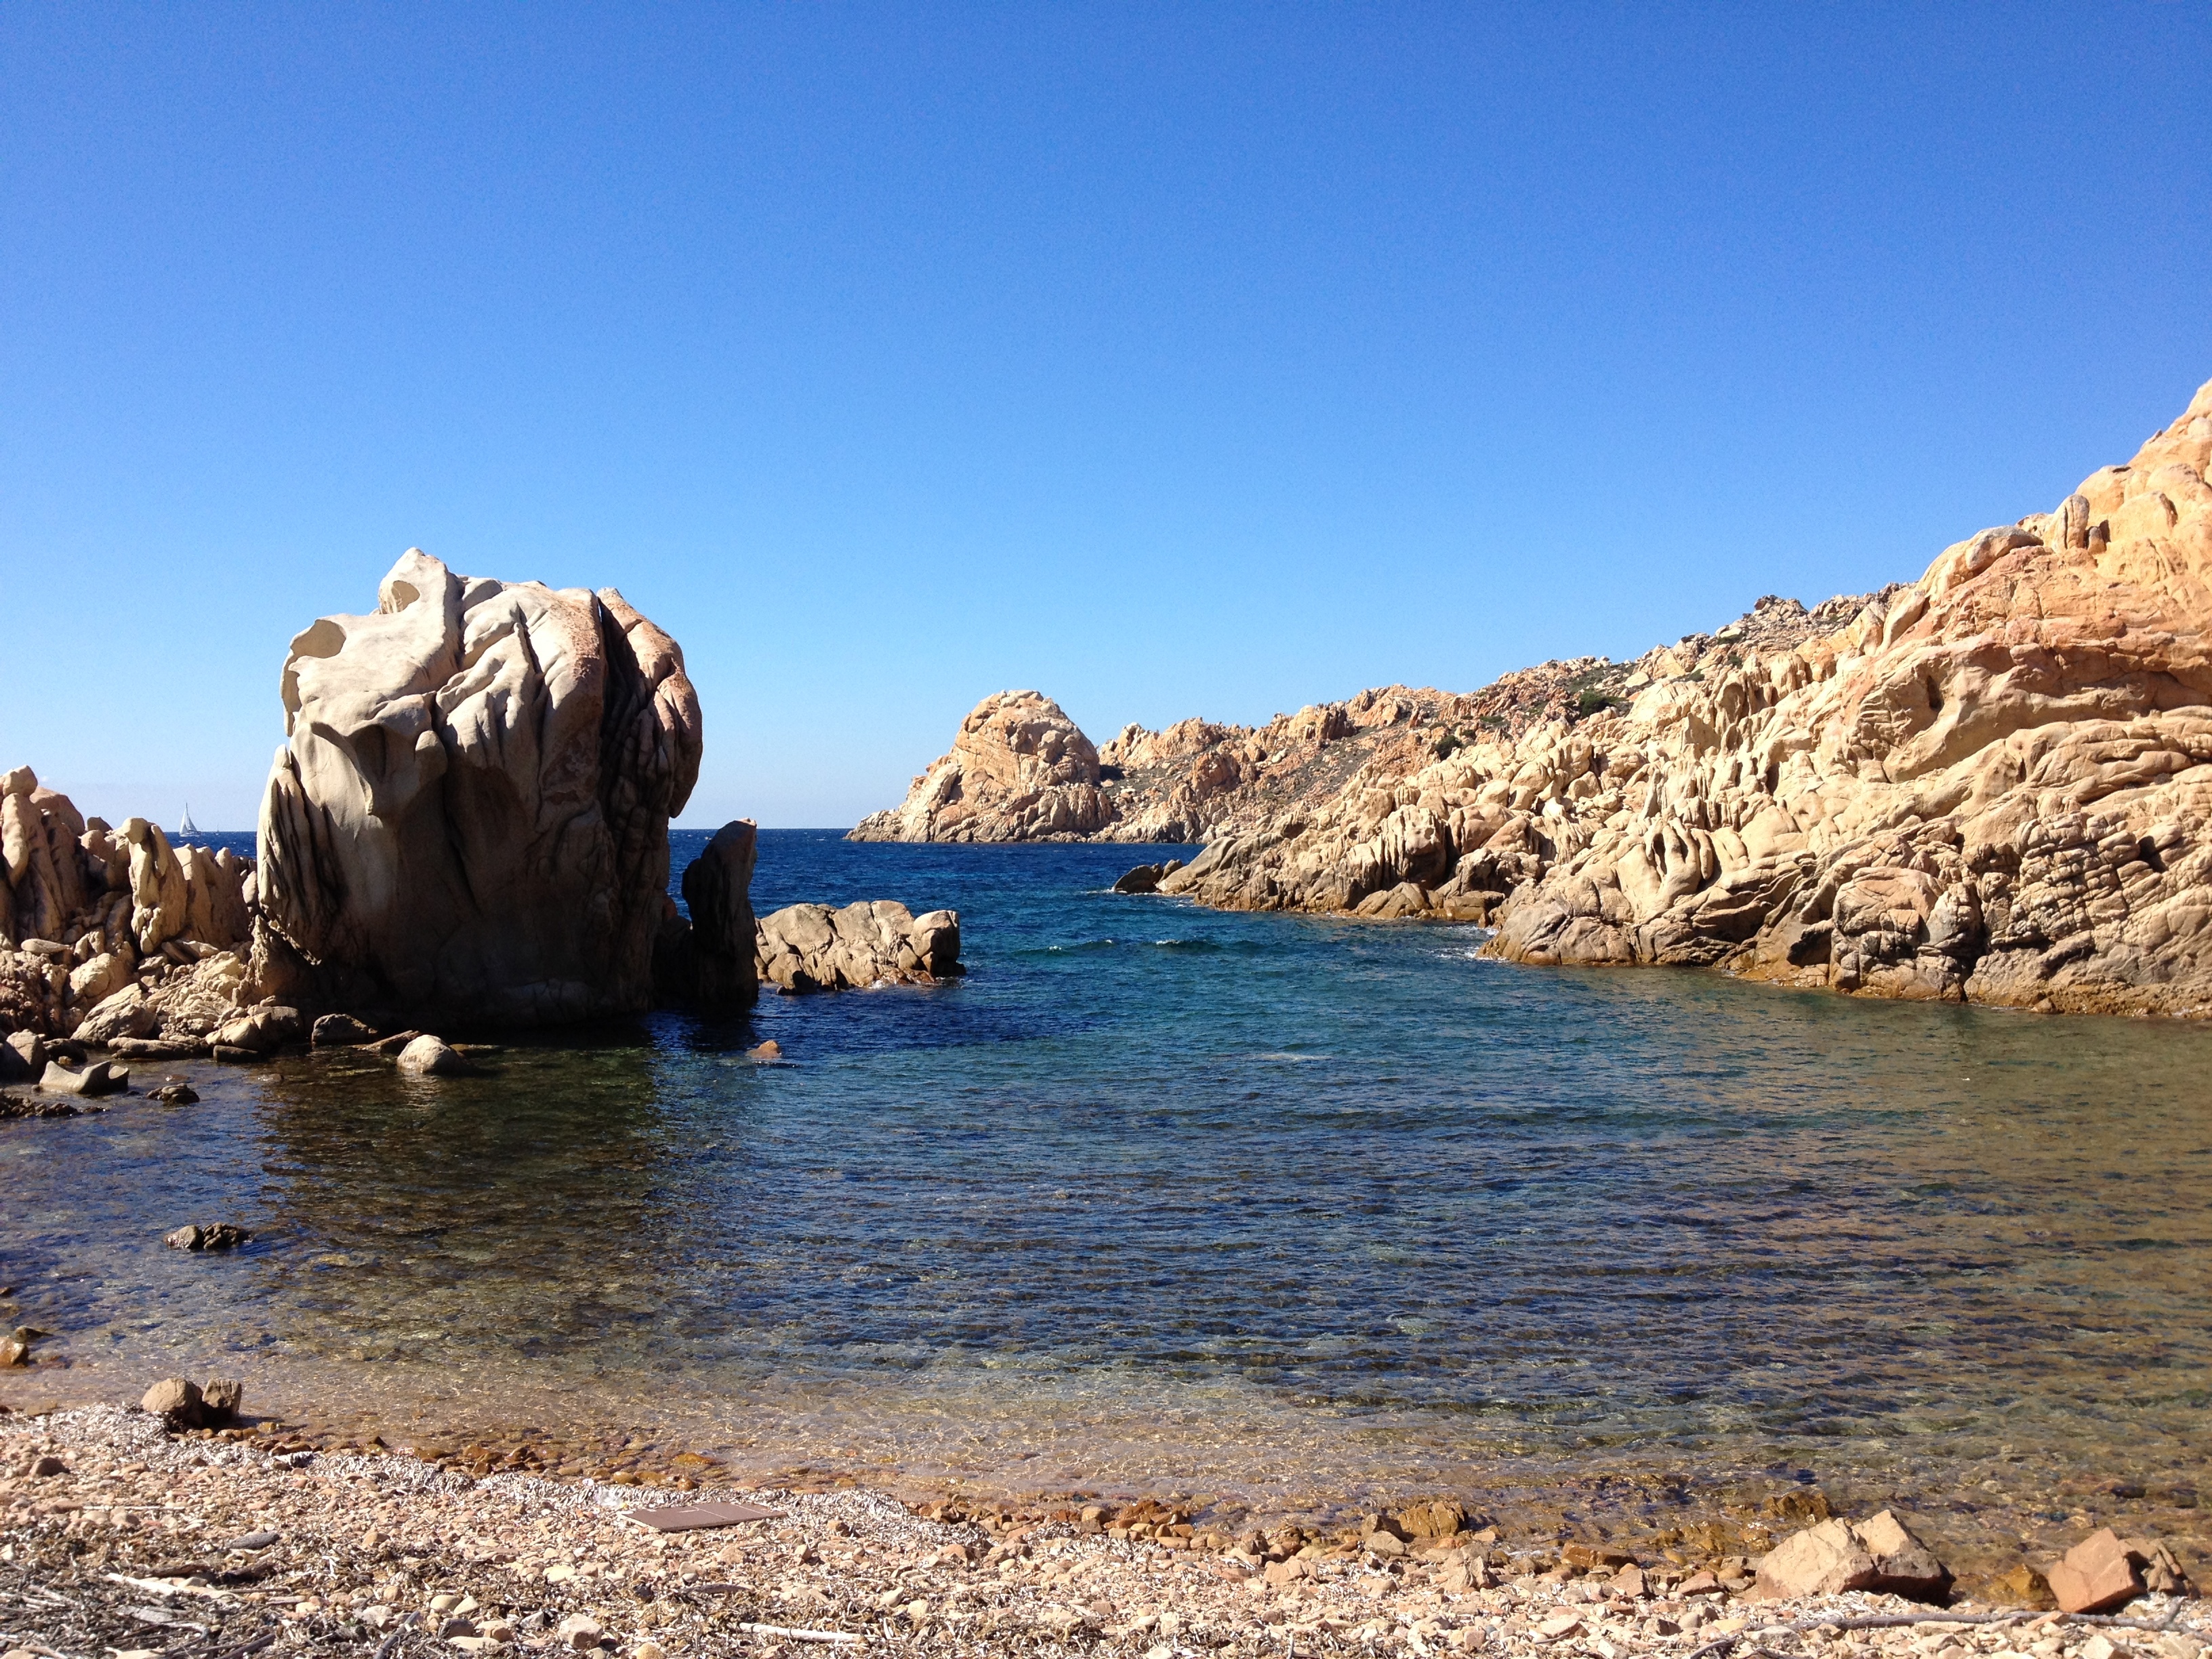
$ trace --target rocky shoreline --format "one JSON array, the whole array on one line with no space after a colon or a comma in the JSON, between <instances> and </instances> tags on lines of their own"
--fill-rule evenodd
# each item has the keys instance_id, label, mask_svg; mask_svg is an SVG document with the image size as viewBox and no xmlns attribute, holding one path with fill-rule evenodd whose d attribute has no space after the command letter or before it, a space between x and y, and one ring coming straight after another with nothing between
<instances>
[{"instance_id":1,"label":"rocky shoreline","mask_svg":"<svg viewBox=\"0 0 2212 1659\"><path fill-rule=\"evenodd\" d=\"M1191 722L1097 749L1035 692L988 698L900 808L863 823L860 838L987 840L1204 834L1206 850L1157 887L1218 908L1480 922L1498 930L1489 952L1528 965L1692 965L1841 994L2069 1012L2212 1017L2212 384L2124 465L2100 468L2057 505L1948 547L1917 581L1808 609L1790 599L1765 599L1738 622L1620 665L1593 658L1539 665L1468 696L1394 688L1283 717L1257 732ZM1134 789L1120 763L1171 751L1182 779Z\"/></svg>"},{"instance_id":2,"label":"rocky shoreline","mask_svg":"<svg viewBox=\"0 0 2212 1659\"><path fill-rule=\"evenodd\" d=\"M2102 1547L2127 1582L2100 1587L2100 1614L2053 1612L2040 1579L2021 1577L2022 1595L1959 1600L1926 1547L1886 1513L1856 1523L1815 1522L1765 1557L1694 1560L1680 1549L1505 1537L1456 1504L1422 1503L1320 1529L1155 1499L899 1500L848 1481L761 1489L729 1486L709 1456L679 1454L666 1468L578 1479L483 1445L453 1449L442 1465L380 1449L319 1450L274 1420L183 1431L146 1410L98 1407L0 1418L0 1494L9 1523L0 1554L0 1641L43 1659L276 1651L437 1653L616 1651L637 1658L844 1646L948 1652L1271 1653L1370 1650L1577 1654L1766 1652L1826 1659L1869 1652L2045 1659L2202 1659L2212 1607L2194 1599L2171 1551L2093 1533L2075 1553ZM772 1515L671 1532L625 1518L626 1511L757 1504Z\"/></svg>"}]
</instances>

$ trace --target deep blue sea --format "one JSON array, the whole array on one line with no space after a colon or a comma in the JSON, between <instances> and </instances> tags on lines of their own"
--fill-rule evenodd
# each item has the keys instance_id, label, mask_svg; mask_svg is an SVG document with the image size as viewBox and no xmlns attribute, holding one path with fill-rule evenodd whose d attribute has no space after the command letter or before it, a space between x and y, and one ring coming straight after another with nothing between
<instances>
[{"instance_id":1,"label":"deep blue sea","mask_svg":"<svg viewBox=\"0 0 2212 1659\"><path fill-rule=\"evenodd\" d=\"M1190 848L854 846L829 831L763 834L756 907L880 897L961 911L968 977L940 987L765 1000L749 1019L707 1024L684 1015L508 1046L483 1079L411 1082L353 1055L298 1055L256 1070L180 1065L206 1099L173 1112L135 1099L100 1118L0 1125L0 1273L21 1320L53 1329L71 1367L0 1383L0 1399L59 1388L125 1394L177 1365L239 1375L296 1412L470 1415L556 1411L656 1425L752 1462L1020 1488L1145 1487L1354 1502L1373 1494L1769 1474L1939 1505L2068 1508L2085 1470L2181 1505L2212 1445L2212 1030L2138 1020L2063 1019L1779 991L1694 971L1540 971L1479 959L1474 929L1225 914L1107 890L1124 868ZM223 1261L163 1249L168 1227L218 1218L253 1227L254 1244ZM786 1063L744 1057L773 1036ZM678 832L676 870L706 839Z\"/></svg>"}]
</instances>

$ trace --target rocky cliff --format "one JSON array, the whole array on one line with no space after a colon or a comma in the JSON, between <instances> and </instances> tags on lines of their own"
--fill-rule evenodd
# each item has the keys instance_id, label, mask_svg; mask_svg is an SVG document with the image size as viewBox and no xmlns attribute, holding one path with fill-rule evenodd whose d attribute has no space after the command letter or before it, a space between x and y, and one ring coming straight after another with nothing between
<instances>
[{"instance_id":1,"label":"rocky cliff","mask_svg":"<svg viewBox=\"0 0 2212 1659\"><path fill-rule=\"evenodd\" d=\"M1526 963L1717 964L1751 976L1869 994L2087 1010L2212 1013L2212 385L2124 465L2102 467L2053 509L1983 532L1945 550L1917 581L1815 607L1770 598L1735 623L1619 665L1596 659L1541 665L1467 696L1391 688L1248 730L1187 722L1160 734L1131 731L1097 752L1093 822L1047 832L1115 839L1206 839L1206 851L1158 886L1220 907L1490 921L1495 954ZM1037 833L1021 793L971 785L970 752L990 744L992 699L900 810L866 826L919 839L1021 839ZM1090 748L1057 708L1032 694L1012 694L1059 718L1062 757Z\"/></svg>"},{"instance_id":2,"label":"rocky cliff","mask_svg":"<svg viewBox=\"0 0 2212 1659\"><path fill-rule=\"evenodd\" d=\"M262 988L303 1006L342 1008L374 1020L522 1025L640 1012L653 1003L653 950L667 908L668 821L690 796L702 755L701 711L676 643L610 589L593 592L461 576L419 550L410 550L383 580L375 612L321 618L293 640L281 679L288 736L272 766L258 827L261 916L254 965Z\"/></svg>"}]
</instances>

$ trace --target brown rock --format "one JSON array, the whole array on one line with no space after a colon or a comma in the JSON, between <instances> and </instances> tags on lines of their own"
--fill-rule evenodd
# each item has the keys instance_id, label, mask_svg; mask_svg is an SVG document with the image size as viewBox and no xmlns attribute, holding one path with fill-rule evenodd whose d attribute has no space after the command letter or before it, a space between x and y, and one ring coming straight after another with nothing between
<instances>
[{"instance_id":1,"label":"brown rock","mask_svg":"<svg viewBox=\"0 0 2212 1659\"><path fill-rule=\"evenodd\" d=\"M2099 1613L2120 1606L2142 1593L2144 1588L2134 1558L2111 1528L2100 1529L2069 1549L2064 1558L2045 1569L2045 1576L2060 1609L2070 1613Z\"/></svg>"},{"instance_id":2,"label":"brown rock","mask_svg":"<svg viewBox=\"0 0 2212 1659\"><path fill-rule=\"evenodd\" d=\"M141 1399L142 1410L162 1418L173 1427L199 1426L202 1393L196 1384L182 1377L172 1377L154 1384Z\"/></svg>"},{"instance_id":3,"label":"brown rock","mask_svg":"<svg viewBox=\"0 0 2212 1659\"><path fill-rule=\"evenodd\" d=\"M917 919L896 901L859 902L839 909L809 903L788 906L761 920L755 939L758 977L787 993L865 988L879 983L926 982L960 974L958 914L949 910L931 911Z\"/></svg>"},{"instance_id":4,"label":"brown rock","mask_svg":"<svg viewBox=\"0 0 2212 1659\"><path fill-rule=\"evenodd\" d=\"M213 1379L206 1385L202 1395L202 1409L204 1421L211 1426L236 1423L242 1402L242 1382L231 1379Z\"/></svg>"},{"instance_id":5,"label":"brown rock","mask_svg":"<svg viewBox=\"0 0 2212 1659\"><path fill-rule=\"evenodd\" d=\"M1469 1517L1463 1505L1447 1500L1438 1500L1403 1508L1392 1516L1398 1523L1398 1530L1407 1539L1437 1539L1453 1537L1463 1529Z\"/></svg>"},{"instance_id":6,"label":"brown rock","mask_svg":"<svg viewBox=\"0 0 2212 1659\"><path fill-rule=\"evenodd\" d=\"M655 947L654 970L657 989L663 1000L695 1004L710 1012L729 1012L750 1006L757 997L757 922L750 901L750 886L757 859L757 827L750 820L738 820L724 825L684 872L682 887L690 918L675 914L672 902L664 917Z\"/></svg>"},{"instance_id":7,"label":"brown rock","mask_svg":"<svg viewBox=\"0 0 2212 1659\"><path fill-rule=\"evenodd\" d=\"M1953 1577L1927 1547L1915 1536L1893 1510L1884 1510L1869 1520L1853 1524L1851 1531L1875 1562L1875 1576L1867 1589L1926 1602L1941 1602L1948 1595Z\"/></svg>"},{"instance_id":8,"label":"brown rock","mask_svg":"<svg viewBox=\"0 0 2212 1659\"><path fill-rule=\"evenodd\" d=\"M1759 1563L1753 1594L1755 1599L1775 1600L1825 1596L1866 1588L1876 1577L1875 1562L1845 1521L1837 1517L1792 1534Z\"/></svg>"},{"instance_id":9,"label":"brown rock","mask_svg":"<svg viewBox=\"0 0 2212 1659\"><path fill-rule=\"evenodd\" d=\"M2011 1604L2033 1608L2055 1607L2056 1601L2045 1575L2032 1565L2023 1563L2015 1566L1996 1581L1996 1588Z\"/></svg>"},{"instance_id":10,"label":"brown rock","mask_svg":"<svg viewBox=\"0 0 2212 1659\"><path fill-rule=\"evenodd\" d=\"M377 1031L363 1022L343 1012L322 1015L313 1022L310 1036L311 1045L316 1047L343 1046L359 1046L375 1041Z\"/></svg>"},{"instance_id":11,"label":"brown rock","mask_svg":"<svg viewBox=\"0 0 2212 1659\"><path fill-rule=\"evenodd\" d=\"M1076 839L1104 829L1114 818L1114 807L1101 786L1100 760L1095 746L1054 702L1033 690L1018 690L988 696L964 719L951 750L915 780L905 803L896 810L872 815L851 833L855 841L987 842Z\"/></svg>"}]
</instances>

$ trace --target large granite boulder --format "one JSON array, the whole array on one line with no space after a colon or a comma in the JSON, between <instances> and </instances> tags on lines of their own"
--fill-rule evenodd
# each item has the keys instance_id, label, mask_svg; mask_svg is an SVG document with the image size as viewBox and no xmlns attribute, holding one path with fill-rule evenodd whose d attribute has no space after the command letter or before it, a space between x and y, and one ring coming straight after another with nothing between
<instances>
[{"instance_id":1,"label":"large granite boulder","mask_svg":"<svg viewBox=\"0 0 2212 1659\"><path fill-rule=\"evenodd\" d=\"M293 640L282 675L288 739L275 757L260 818L257 988L310 1010L337 1006L380 1023L528 1025L640 1012L653 1002L652 963L668 875L667 825L695 784L701 752L701 712L677 644L609 588L596 592L463 576L416 549L392 568L373 614L322 617Z\"/></svg>"}]
</instances>

